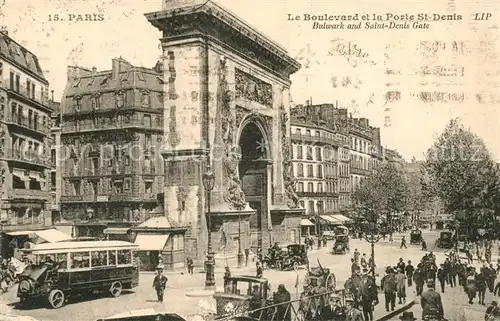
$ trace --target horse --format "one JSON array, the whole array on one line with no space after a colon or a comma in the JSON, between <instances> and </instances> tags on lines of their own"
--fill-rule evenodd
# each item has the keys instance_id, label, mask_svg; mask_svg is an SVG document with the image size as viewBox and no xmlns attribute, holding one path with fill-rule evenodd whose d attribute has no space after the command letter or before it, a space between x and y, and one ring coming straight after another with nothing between
<instances>
[{"instance_id":1,"label":"horse","mask_svg":"<svg viewBox=\"0 0 500 321\"><path fill-rule=\"evenodd\" d=\"M345 282L344 287L346 293L350 293L353 297L354 302L357 304L367 303L371 304L371 303L375 302L374 305L378 304L378 292L375 279L373 276L367 274L363 275L359 275L355 274Z\"/></svg>"}]
</instances>

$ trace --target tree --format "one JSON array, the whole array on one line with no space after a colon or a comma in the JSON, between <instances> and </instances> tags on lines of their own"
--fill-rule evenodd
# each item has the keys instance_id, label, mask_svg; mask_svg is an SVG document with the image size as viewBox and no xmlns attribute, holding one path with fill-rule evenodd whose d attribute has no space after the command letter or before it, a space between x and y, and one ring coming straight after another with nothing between
<instances>
[{"instance_id":1,"label":"tree","mask_svg":"<svg viewBox=\"0 0 500 321\"><path fill-rule=\"evenodd\" d=\"M358 189L356 189L353 195L360 209L367 209L367 213L372 212L377 216L384 213L389 224L389 232L392 236L392 218L393 214L402 212L407 208L409 191L407 182L404 171L400 168L391 163L385 162L375 168L373 174L362 182Z\"/></svg>"},{"instance_id":2,"label":"tree","mask_svg":"<svg viewBox=\"0 0 500 321\"><path fill-rule=\"evenodd\" d=\"M498 178L495 164L483 140L463 126L457 118L449 122L444 131L426 153L426 159L423 166L428 178L426 189L431 193L442 200L447 211L455 214L455 219L464 222L475 222L479 221L475 215L479 215L484 208L491 208L495 202L494 198L498 196ZM472 225L468 224L471 229L472 232Z\"/></svg>"}]
</instances>

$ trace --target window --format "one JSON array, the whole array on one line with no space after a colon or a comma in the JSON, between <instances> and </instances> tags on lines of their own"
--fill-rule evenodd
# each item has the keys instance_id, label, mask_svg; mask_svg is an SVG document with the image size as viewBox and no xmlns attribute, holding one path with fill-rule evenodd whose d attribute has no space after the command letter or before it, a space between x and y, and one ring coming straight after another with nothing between
<instances>
[{"instance_id":1,"label":"window","mask_svg":"<svg viewBox=\"0 0 500 321\"><path fill-rule=\"evenodd\" d=\"M307 186L308 186L307 188L307 192L314 192L314 190L313 183L311 182L309 182Z\"/></svg>"},{"instance_id":2,"label":"window","mask_svg":"<svg viewBox=\"0 0 500 321\"><path fill-rule=\"evenodd\" d=\"M322 193L323 191L323 185L322 183L318 183L317 187L317 191L318 193Z\"/></svg>"},{"instance_id":3,"label":"window","mask_svg":"<svg viewBox=\"0 0 500 321\"><path fill-rule=\"evenodd\" d=\"M81 98L82 97L78 96L74 98L74 108L76 111L80 111L81 109Z\"/></svg>"},{"instance_id":4,"label":"window","mask_svg":"<svg viewBox=\"0 0 500 321\"><path fill-rule=\"evenodd\" d=\"M92 107L95 111L96 110L100 109L100 94L97 94L92 97Z\"/></svg>"},{"instance_id":5,"label":"window","mask_svg":"<svg viewBox=\"0 0 500 321\"><path fill-rule=\"evenodd\" d=\"M315 134L316 137L320 137L320 131L316 131Z\"/></svg>"},{"instance_id":6,"label":"window","mask_svg":"<svg viewBox=\"0 0 500 321\"><path fill-rule=\"evenodd\" d=\"M311 136L311 131L310 130L306 130L306 134L307 136Z\"/></svg>"},{"instance_id":7,"label":"window","mask_svg":"<svg viewBox=\"0 0 500 321\"><path fill-rule=\"evenodd\" d=\"M308 146L307 149L307 160L313 160L313 148L310 146Z\"/></svg>"},{"instance_id":8,"label":"window","mask_svg":"<svg viewBox=\"0 0 500 321\"><path fill-rule=\"evenodd\" d=\"M129 191L131 188L131 183L130 179L125 179L124 184L124 189L125 191Z\"/></svg>"},{"instance_id":9,"label":"window","mask_svg":"<svg viewBox=\"0 0 500 321\"><path fill-rule=\"evenodd\" d=\"M297 159L303 159L303 150L302 146L298 145L300 146L297 146Z\"/></svg>"},{"instance_id":10,"label":"window","mask_svg":"<svg viewBox=\"0 0 500 321\"><path fill-rule=\"evenodd\" d=\"M117 263L117 254L115 250L111 251L108 251L109 265L116 265Z\"/></svg>"},{"instance_id":11,"label":"window","mask_svg":"<svg viewBox=\"0 0 500 321\"><path fill-rule=\"evenodd\" d=\"M304 184L303 182L299 182L297 185L297 191L300 192L304 192Z\"/></svg>"},{"instance_id":12,"label":"window","mask_svg":"<svg viewBox=\"0 0 500 321\"><path fill-rule=\"evenodd\" d=\"M26 84L27 93L28 97L31 97L31 84L30 80L27 80L27 86Z\"/></svg>"},{"instance_id":13,"label":"window","mask_svg":"<svg viewBox=\"0 0 500 321\"><path fill-rule=\"evenodd\" d=\"M301 135L301 129L297 128L296 130L296 134L299 135Z\"/></svg>"},{"instance_id":14,"label":"window","mask_svg":"<svg viewBox=\"0 0 500 321\"><path fill-rule=\"evenodd\" d=\"M108 265L108 260L107 256L108 252L106 251L94 251L92 252L91 253L91 263L92 267L97 267L104 266Z\"/></svg>"},{"instance_id":15,"label":"window","mask_svg":"<svg viewBox=\"0 0 500 321\"><path fill-rule=\"evenodd\" d=\"M315 210L314 201L309 201L308 204L308 210L310 214L314 214L315 212Z\"/></svg>"},{"instance_id":16,"label":"window","mask_svg":"<svg viewBox=\"0 0 500 321\"><path fill-rule=\"evenodd\" d=\"M322 160L321 149L320 147L316 147L316 160L320 161Z\"/></svg>"},{"instance_id":17,"label":"window","mask_svg":"<svg viewBox=\"0 0 500 321\"><path fill-rule=\"evenodd\" d=\"M118 265L127 264L131 264L132 260L131 250L121 250L117 251L118 260Z\"/></svg>"},{"instance_id":18,"label":"window","mask_svg":"<svg viewBox=\"0 0 500 321\"><path fill-rule=\"evenodd\" d=\"M307 177L314 177L313 170L313 166L314 165L310 164L307 166L308 170Z\"/></svg>"},{"instance_id":19,"label":"window","mask_svg":"<svg viewBox=\"0 0 500 321\"><path fill-rule=\"evenodd\" d=\"M141 103L142 107L150 107L150 96L148 92L143 92L141 98Z\"/></svg>"},{"instance_id":20,"label":"window","mask_svg":"<svg viewBox=\"0 0 500 321\"><path fill-rule=\"evenodd\" d=\"M323 170L322 165L317 165L317 177L319 178L323 178L323 172L322 174Z\"/></svg>"},{"instance_id":21,"label":"window","mask_svg":"<svg viewBox=\"0 0 500 321\"><path fill-rule=\"evenodd\" d=\"M18 75L16 75L16 83L15 90L18 92L20 92L20 76Z\"/></svg>"},{"instance_id":22,"label":"window","mask_svg":"<svg viewBox=\"0 0 500 321\"><path fill-rule=\"evenodd\" d=\"M125 95L124 92L121 91L116 94L116 107L119 108L123 108L124 106Z\"/></svg>"},{"instance_id":23,"label":"window","mask_svg":"<svg viewBox=\"0 0 500 321\"><path fill-rule=\"evenodd\" d=\"M14 79L15 75L14 75L13 71L10 71L10 89L13 90L14 90Z\"/></svg>"},{"instance_id":24,"label":"window","mask_svg":"<svg viewBox=\"0 0 500 321\"><path fill-rule=\"evenodd\" d=\"M66 269L67 267L67 261L68 253L57 253L56 256L55 260L56 264L58 264L60 269Z\"/></svg>"},{"instance_id":25,"label":"window","mask_svg":"<svg viewBox=\"0 0 500 321\"><path fill-rule=\"evenodd\" d=\"M152 124L151 115L147 114L144 114L143 117L143 125L146 127L152 127Z\"/></svg>"},{"instance_id":26,"label":"window","mask_svg":"<svg viewBox=\"0 0 500 321\"><path fill-rule=\"evenodd\" d=\"M297 171L297 176L299 177L303 177L304 175L304 173L303 164L298 164Z\"/></svg>"},{"instance_id":27,"label":"window","mask_svg":"<svg viewBox=\"0 0 500 321\"><path fill-rule=\"evenodd\" d=\"M71 267L71 268L75 269L82 268L86 268L90 267L90 257L89 252L72 252L74 253L70 253Z\"/></svg>"}]
</instances>

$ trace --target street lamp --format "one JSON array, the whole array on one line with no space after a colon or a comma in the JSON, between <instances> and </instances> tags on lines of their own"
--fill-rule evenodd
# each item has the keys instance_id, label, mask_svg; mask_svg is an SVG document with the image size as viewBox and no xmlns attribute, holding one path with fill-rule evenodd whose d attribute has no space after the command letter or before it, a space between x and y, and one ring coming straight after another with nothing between
<instances>
[{"instance_id":1,"label":"street lamp","mask_svg":"<svg viewBox=\"0 0 500 321\"><path fill-rule=\"evenodd\" d=\"M206 216L207 220L208 236L207 255L205 264L206 268L206 274L205 287L207 290L211 290L215 288L215 279L214 270L215 266L214 255L212 248L211 235L211 193L214 187L215 179L215 175L211 170L209 165L207 165L207 169L202 178L203 182L204 188L207 194L207 211Z\"/></svg>"},{"instance_id":2,"label":"street lamp","mask_svg":"<svg viewBox=\"0 0 500 321\"><path fill-rule=\"evenodd\" d=\"M237 266L238 268L242 268L244 264L244 254L242 253L241 242L241 217L239 213L238 215L238 247L237 262Z\"/></svg>"},{"instance_id":3,"label":"street lamp","mask_svg":"<svg viewBox=\"0 0 500 321\"><path fill-rule=\"evenodd\" d=\"M364 238L367 242L371 244L371 253L372 261L371 272L373 277L375 277L375 244L378 243L382 236L374 234L377 228L376 225L376 218L374 213L370 211L371 220L369 221L370 237L364 236Z\"/></svg>"}]
</instances>

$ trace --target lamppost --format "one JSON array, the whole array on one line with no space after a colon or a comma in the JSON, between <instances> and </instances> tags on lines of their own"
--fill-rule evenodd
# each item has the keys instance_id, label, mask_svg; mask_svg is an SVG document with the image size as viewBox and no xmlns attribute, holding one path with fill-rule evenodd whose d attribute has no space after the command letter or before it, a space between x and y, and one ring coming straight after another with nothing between
<instances>
[{"instance_id":1,"label":"lamppost","mask_svg":"<svg viewBox=\"0 0 500 321\"><path fill-rule=\"evenodd\" d=\"M238 215L238 247L237 262L237 266L238 268L242 268L244 264L244 254L242 253L241 242L241 217L242 216Z\"/></svg>"},{"instance_id":2,"label":"lamppost","mask_svg":"<svg viewBox=\"0 0 500 321\"><path fill-rule=\"evenodd\" d=\"M372 260L371 273L374 278L375 276L375 245L381 238L381 236L376 234L375 232L377 228L376 223L377 225L377 221L375 215L371 209L368 209L370 217L369 223L370 235L369 237L365 236L364 238L367 242L371 244L371 256Z\"/></svg>"},{"instance_id":3,"label":"lamppost","mask_svg":"<svg viewBox=\"0 0 500 321\"><path fill-rule=\"evenodd\" d=\"M214 255L212 248L211 235L211 193L214 187L215 177L214 173L210 170L210 165L207 165L207 169L203 176L203 183L207 196L206 203L207 201L207 211L206 215L207 223L208 234L207 255L205 264L206 272L205 289L209 290L213 290L215 287L215 279L214 270L215 266Z\"/></svg>"}]
</instances>

